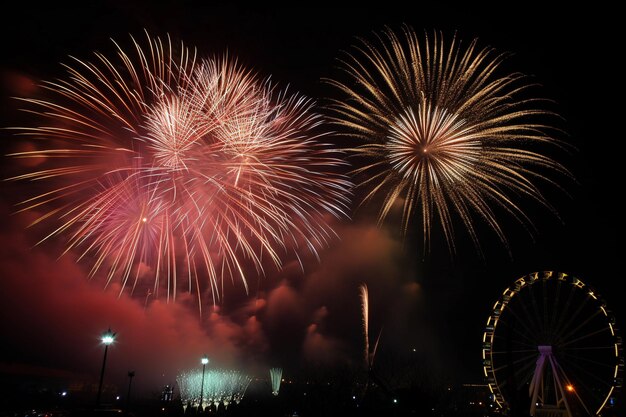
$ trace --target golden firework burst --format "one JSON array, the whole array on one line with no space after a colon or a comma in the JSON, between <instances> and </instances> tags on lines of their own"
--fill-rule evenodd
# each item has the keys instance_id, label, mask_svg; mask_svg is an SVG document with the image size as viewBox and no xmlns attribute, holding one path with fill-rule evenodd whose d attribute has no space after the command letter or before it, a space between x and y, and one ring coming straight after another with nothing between
<instances>
[{"instance_id":1,"label":"golden firework burst","mask_svg":"<svg viewBox=\"0 0 626 417\"><path fill-rule=\"evenodd\" d=\"M475 217L482 219L506 246L507 240L498 220L497 211L503 209L525 225L532 225L532 221L519 204L518 197L525 196L551 208L536 184L542 180L554 183L546 173L570 174L544 150L548 148L562 149L565 145L557 136L558 130L547 123L555 114L542 108L545 100L529 97L529 78L519 73L499 75L505 54L498 54L491 48L479 48L477 38L464 46L455 36L448 42L437 32L420 38L410 27L404 26L400 36L387 28L371 42L361 39L352 52L339 59L343 76L327 81L342 93L342 98L331 99L332 120L344 134L361 142L350 150L362 163L354 171L358 186L366 189L362 203L383 196L378 220L382 223L396 205L402 206L402 225L405 235L414 217L421 218L425 250L429 245L431 232L437 224L442 228L451 251L455 251L454 224L459 217L475 244L479 248Z\"/></svg>"}]
</instances>

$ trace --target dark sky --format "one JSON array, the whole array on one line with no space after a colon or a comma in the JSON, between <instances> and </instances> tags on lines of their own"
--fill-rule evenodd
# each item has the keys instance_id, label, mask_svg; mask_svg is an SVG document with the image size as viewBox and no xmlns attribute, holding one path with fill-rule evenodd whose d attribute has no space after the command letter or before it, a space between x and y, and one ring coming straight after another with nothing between
<instances>
[{"instance_id":1,"label":"dark sky","mask_svg":"<svg viewBox=\"0 0 626 417\"><path fill-rule=\"evenodd\" d=\"M25 119L10 96L29 94L35 81L64 75L59 62L68 62L67 55L89 58L94 50L111 50L110 37L125 44L129 35L141 36L144 29L154 36L171 36L197 48L202 57L229 51L245 65L279 83L319 100L328 92L319 79L334 75L334 59L359 36L368 36L386 25L397 30L403 22L419 31L435 29L467 39L478 37L481 43L513 54L506 67L533 76L562 118L567 140L579 150L563 160L577 178L562 184L570 196L553 188L545 190L561 218L528 205L537 230L532 240L518 225L504 223L513 258L484 229L484 260L468 242L460 241L458 256L450 257L443 242L435 241L431 253L425 256L410 237L403 245L393 226L378 229L366 211L356 211L353 220L335 226L342 240L322 255L321 263L308 261L305 275L292 265L261 280L249 298L236 295L199 321L197 312L182 303L169 306L157 300L144 309L144 297L116 299L97 282L87 282L83 267L68 256L57 260L60 242L32 249L36 237L23 230L23 219L10 215L19 186L2 182L2 252L0 268L0 330L7 353L0 360L0 372L64 373L92 378L97 375L101 351L96 337L110 325L119 333L117 352L111 352L111 374L124 376L127 369L138 368L137 382L147 390L171 381L176 372L195 366L205 351L225 366L265 367L278 363L293 375L310 363L334 364L354 360L361 348L358 284L365 281L370 287L371 329L384 328L380 352L415 348L432 373L440 373L462 381L480 381L480 340L489 309L503 289L519 277L533 271L554 270L575 273L605 296L621 324L624 320L623 246L622 173L622 70L616 62L622 48L611 11L579 9L548 11L535 4L506 4L512 11L486 7L418 4L412 10L384 1L373 7L325 7L318 4L300 8L241 7L210 2L99 2L75 7L54 3L42 6L17 1L12 12L4 12L0 24L3 40L0 70L2 86L2 125L11 126ZM3 132L3 154L12 148L15 138ZM12 161L6 158L2 164L4 178ZM153 379L139 380L142 372Z\"/></svg>"}]
</instances>

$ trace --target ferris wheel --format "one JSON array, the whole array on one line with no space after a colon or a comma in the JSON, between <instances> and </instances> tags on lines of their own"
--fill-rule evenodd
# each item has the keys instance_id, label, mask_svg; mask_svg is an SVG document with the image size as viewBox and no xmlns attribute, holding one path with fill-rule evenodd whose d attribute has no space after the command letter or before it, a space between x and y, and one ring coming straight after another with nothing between
<instances>
[{"instance_id":1,"label":"ferris wheel","mask_svg":"<svg viewBox=\"0 0 626 417\"><path fill-rule=\"evenodd\" d=\"M493 307L484 331L482 352L484 373L496 404L505 411L522 410L534 417L549 416L601 416L604 411L616 406L617 390L621 388L624 364L622 340L618 334L615 319L598 293L579 279L563 272L534 272L516 280L513 285L506 289Z\"/></svg>"}]
</instances>

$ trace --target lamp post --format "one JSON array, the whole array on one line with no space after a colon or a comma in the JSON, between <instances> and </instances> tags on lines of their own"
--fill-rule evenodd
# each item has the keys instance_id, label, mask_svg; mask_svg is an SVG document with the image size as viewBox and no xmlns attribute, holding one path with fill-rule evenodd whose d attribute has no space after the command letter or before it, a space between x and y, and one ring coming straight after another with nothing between
<instances>
[{"instance_id":1,"label":"lamp post","mask_svg":"<svg viewBox=\"0 0 626 417\"><path fill-rule=\"evenodd\" d=\"M202 366L203 366L202 370L201 389L200 402L199 406L201 409L203 402L203 389L205 373L205 368L209 361L208 356L204 355L201 360Z\"/></svg>"},{"instance_id":2,"label":"lamp post","mask_svg":"<svg viewBox=\"0 0 626 417\"><path fill-rule=\"evenodd\" d=\"M132 379L135 375L135 371L128 371L129 382L128 387L128 391L126 401L126 411L127 415L129 413L130 397L131 389Z\"/></svg>"},{"instance_id":3,"label":"lamp post","mask_svg":"<svg viewBox=\"0 0 626 417\"><path fill-rule=\"evenodd\" d=\"M100 407L101 392L102 390L103 380L106 363L108 348L108 346L114 342L116 334L112 332L110 328L101 336L101 341L105 346L102 366L101 371L98 391L96 405Z\"/></svg>"}]
</instances>

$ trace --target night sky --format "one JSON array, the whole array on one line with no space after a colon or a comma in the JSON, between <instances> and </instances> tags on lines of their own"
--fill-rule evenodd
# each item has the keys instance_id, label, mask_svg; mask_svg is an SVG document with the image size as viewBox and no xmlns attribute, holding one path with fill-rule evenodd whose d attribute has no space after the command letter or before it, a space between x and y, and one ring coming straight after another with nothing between
<instances>
[{"instance_id":1,"label":"night sky","mask_svg":"<svg viewBox=\"0 0 626 417\"><path fill-rule=\"evenodd\" d=\"M98 376L102 350L97 337L110 326L118 335L118 343L111 349L107 375L123 384L128 369L136 369L138 389L148 392L173 381L178 372L198 366L201 354L208 354L216 366L237 367L261 373L271 366L283 366L286 375L295 376L314 365L330 369L359 360L362 347L358 285L364 281L370 288L370 332L383 328L379 354L389 357L414 349L427 375L454 382L481 382L481 340L483 327L495 299L516 279L533 271L554 270L573 273L603 294L622 328L625 322L622 230L624 225L622 198L623 70L615 61L622 50L612 11L576 10L545 11L537 4L519 4L514 12L489 8L415 5L410 11L386 1L370 9L359 7L246 8L210 2L100 2L76 7L54 4L38 6L19 1L1 17L2 54L0 59L1 125L8 127L32 123L11 97L35 94L38 80L65 76L60 62L69 62L68 55L91 59L93 51L112 51L109 37L127 46L130 35L141 37L145 28L152 36L169 36L197 49L200 57L227 52L259 74L323 103L330 90L320 80L337 74L335 59L360 36L368 37L387 26L397 30L405 22L417 31L437 29L450 37L455 31L461 39L479 38L479 43L512 54L504 68L533 76L543 97L553 100L549 107L562 116L563 137L578 150L558 157L575 175L575 181L559 178L564 191L548 186L544 191L560 216L532 204L525 205L537 229L532 238L523 228L503 217L502 224L510 242L511 256L485 226L477 230L485 249L480 257L467 236L459 234L458 253L451 257L444 241L435 235L430 253L423 254L417 234L401 239L397 222L377 227L373 207L353 211L353 218L334 225L341 239L321 254L321 262L304 258L304 274L295 261L258 279L252 277L249 297L238 284L226 283L225 302L216 308L207 305L201 320L192 299L171 304L139 294L118 299L114 291L103 291L102 282L88 282L84 265L75 262L73 253L58 259L63 243L60 239L33 248L38 236L25 229L26 216L11 215L24 183L1 182L0 210L0 300L2 351L0 374L43 375L95 380ZM17 139L5 130L2 134L3 155L14 149ZM5 157L2 163L3 179L14 173L14 161Z\"/></svg>"}]
</instances>

